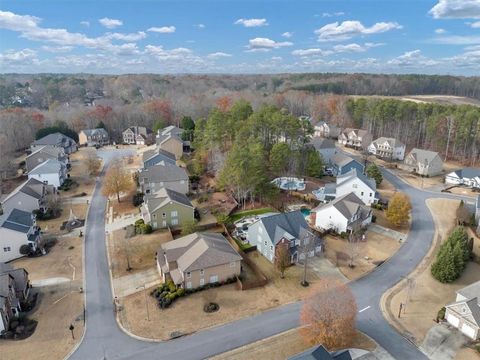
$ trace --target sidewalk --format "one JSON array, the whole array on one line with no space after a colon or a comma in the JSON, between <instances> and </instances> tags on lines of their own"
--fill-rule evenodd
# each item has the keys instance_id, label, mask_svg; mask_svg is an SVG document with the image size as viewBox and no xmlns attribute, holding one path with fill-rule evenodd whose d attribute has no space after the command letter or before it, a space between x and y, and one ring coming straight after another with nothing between
<instances>
[{"instance_id":1,"label":"sidewalk","mask_svg":"<svg viewBox=\"0 0 480 360\"><path fill-rule=\"evenodd\" d=\"M369 225L368 230L372 231L381 235L383 235L399 241L403 241L407 239L407 234L402 233L391 229L386 228L382 226L373 223Z\"/></svg>"},{"instance_id":2,"label":"sidewalk","mask_svg":"<svg viewBox=\"0 0 480 360\"><path fill-rule=\"evenodd\" d=\"M144 289L143 287L148 288L160 283L161 281L158 271L156 268L144 271L114 279L113 278L114 297L124 297L135 293Z\"/></svg>"}]
</instances>

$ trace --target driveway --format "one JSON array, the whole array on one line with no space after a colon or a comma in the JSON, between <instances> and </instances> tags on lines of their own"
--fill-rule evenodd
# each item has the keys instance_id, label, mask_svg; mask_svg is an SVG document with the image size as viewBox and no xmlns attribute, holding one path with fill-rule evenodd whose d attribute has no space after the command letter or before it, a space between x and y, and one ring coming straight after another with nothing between
<instances>
[{"instance_id":1,"label":"driveway","mask_svg":"<svg viewBox=\"0 0 480 360\"><path fill-rule=\"evenodd\" d=\"M461 347L467 343L467 338L458 331L444 324L439 324L432 327L428 332L421 347L424 351L431 359L446 360L453 360Z\"/></svg>"}]
</instances>

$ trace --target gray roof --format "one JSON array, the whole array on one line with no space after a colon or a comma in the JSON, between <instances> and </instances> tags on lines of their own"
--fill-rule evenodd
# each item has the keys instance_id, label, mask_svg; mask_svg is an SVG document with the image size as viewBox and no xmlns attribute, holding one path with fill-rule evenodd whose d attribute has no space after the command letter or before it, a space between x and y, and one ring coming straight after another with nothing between
<instances>
[{"instance_id":1,"label":"gray roof","mask_svg":"<svg viewBox=\"0 0 480 360\"><path fill-rule=\"evenodd\" d=\"M476 282L471 284L461 289L457 290L457 294L459 294L463 296L468 299L472 299L472 298L476 297L480 298L480 280Z\"/></svg>"},{"instance_id":2,"label":"gray roof","mask_svg":"<svg viewBox=\"0 0 480 360\"><path fill-rule=\"evenodd\" d=\"M369 213L371 209L364 205L361 199L359 199L353 192L337 198L331 202L326 204L322 204L313 210L314 211L326 209L332 207L336 208L345 218L350 219L352 218L352 216L360 211L362 212Z\"/></svg>"},{"instance_id":3,"label":"gray roof","mask_svg":"<svg viewBox=\"0 0 480 360\"><path fill-rule=\"evenodd\" d=\"M42 163L38 165L27 174L32 175L47 174L56 173L60 173L60 172L64 166L64 164L63 164L57 160L53 159L48 159Z\"/></svg>"},{"instance_id":4,"label":"gray roof","mask_svg":"<svg viewBox=\"0 0 480 360\"><path fill-rule=\"evenodd\" d=\"M27 158L28 158L35 154L40 153L45 153L53 156L57 158L61 155L61 156L65 156L64 151L63 153L63 148L55 147L51 145L46 145L44 146L39 148L27 156Z\"/></svg>"},{"instance_id":5,"label":"gray roof","mask_svg":"<svg viewBox=\"0 0 480 360\"><path fill-rule=\"evenodd\" d=\"M161 245L158 254L164 253L169 263L176 260L178 268L182 271L185 272L203 269L228 263L241 260L242 258L223 235L217 233L197 232L168 242Z\"/></svg>"},{"instance_id":6,"label":"gray roof","mask_svg":"<svg viewBox=\"0 0 480 360\"><path fill-rule=\"evenodd\" d=\"M140 176L148 179L148 182L158 183L159 182L169 182L183 180L188 180L188 176L185 169L175 165L171 165L167 163L162 164L157 164L153 166L146 169L140 171Z\"/></svg>"},{"instance_id":7,"label":"gray roof","mask_svg":"<svg viewBox=\"0 0 480 360\"><path fill-rule=\"evenodd\" d=\"M311 145L317 150L326 149L335 148L335 143L332 139L328 139L320 137L313 137L310 142Z\"/></svg>"},{"instance_id":8,"label":"gray roof","mask_svg":"<svg viewBox=\"0 0 480 360\"><path fill-rule=\"evenodd\" d=\"M480 209L480 195L477 195L476 199L476 203L475 205L476 209Z\"/></svg>"},{"instance_id":9,"label":"gray roof","mask_svg":"<svg viewBox=\"0 0 480 360\"><path fill-rule=\"evenodd\" d=\"M460 178L466 178L471 179L476 177L480 177L480 169L478 168L467 167L467 168L460 169L453 172Z\"/></svg>"},{"instance_id":10,"label":"gray roof","mask_svg":"<svg viewBox=\"0 0 480 360\"><path fill-rule=\"evenodd\" d=\"M175 155L165 150L161 149L156 149L158 150L149 150L144 152L142 156L143 163L154 158L155 158L159 161L158 162L163 160L172 164L176 164L176 160Z\"/></svg>"},{"instance_id":11,"label":"gray roof","mask_svg":"<svg viewBox=\"0 0 480 360\"><path fill-rule=\"evenodd\" d=\"M132 126L130 127L129 127L125 130L123 132L130 130L136 135L146 135L151 134L153 133L151 129L143 126Z\"/></svg>"},{"instance_id":12,"label":"gray roof","mask_svg":"<svg viewBox=\"0 0 480 360\"><path fill-rule=\"evenodd\" d=\"M13 276L7 273L3 273L5 274L0 274L0 296L8 297L10 290L10 285L13 280Z\"/></svg>"},{"instance_id":13,"label":"gray roof","mask_svg":"<svg viewBox=\"0 0 480 360\"><path fill-rule=\"evenodd\" d=\"M281 213L261 218L257 220L263 224L270 239L275 246L285 235L287 233L296 238L299 238L302 231L310 229L302 213L300 210L286 213Z\"/></svg>"},{"instance_id":14,"label":"gray roof","mask_svg":"<svg viewBox=\"0 0 480 360\"><path fill-rule=\"evenodd\" d=\"M43 189L45 185L45 184L38 180L33 178L30 178L12 191L3 201L2 203L3 203L13 196L15 194L19 192L21 192L32 197L36 199L41 199L43 195Z\"/></svg>"},{"instance_id":15,"label":"gray roof","mask_svg":"<svg viewBox=\"0 0 480 360\"><path fill-rule=\"evenodd\" d=\"M10 275L14 279L17 291L18 290L23 290L27 287L28 281L28 273L24 268L20 268L14 269L11 265L3 263L0 263L0 275L6 274Z\"/></svg>"},{"instance_id":16,"label":"gray roof","mask_svg":"<svg viewBox=\"0 0 480 360\"><path fill-rule=\"evenodd\" d=\"M438 153L437 152L421 149L416 148L412 149L408 156L412 157L418 162L427 164L433 161L434 158L439 157Z\"/></svg>"},{"instance_id":17,"label":"gray roof","mask_svg":"<svg viewBox=\"0 0 480 360\"><path fill-rule=\"evenodd\" d=\"M22 210L16 209L12 209L10 212L0 217L0 227L6 228L12 230L20 232L27 233L33 225L34 221L32 218L32 214L28 212Z\"/></svg>"},{"instance_id":18,"label":"gray roof","mask_svg":"<svg viewBox=\"0 0 480 360\"><path fill-rule=\"evenodd\" d=\"M193 208L193 206L191 202L186 195L166 188L161 188L160 190L154 193L145 196L145 203L150 213L159 209L173 201L179 204Z\"/></svg>"},{"instance_id":19,"label":"gray roof","mask_svg":"<svg viewBox=\"0 0 480 360\"><path fill-rule=\"evenodd\" d=\"M84 135L90 136L99 134L100 135L105 136L103 135L108 136L108 132L103 128L97 128L93 129L83 129L82 132L86 134Z\"/></svg>"},{"instance_id":20,"label":"gray roof","mask_svg":"<svg viewBox=\"0 0 480 360\"><path fill-rule=\"evenodd\" d=\"M338 153L331 157L331 162L339 167L342 167L348 164L353 161L358 162L358 161L350 157L340 153Z\"/></svg>"},{"instance_id":21,"label":"gray roof","mask_svg":"<svg viewBox=\"0 0 480 360\"><path fill-rule=\"evenodd\" d=\"M369 177L365 175L361 172L358 172L356 168L352 168L351 170L346 173L342 175L338 175L336 181L338 186L348 181L353 178L358 178L374 191L376 191L376 183L374 179Z\"/></svg>"},{"instance_id":22,"label":"gray roof","mask_svg":"<svg viewBox=\"0 0 480 360\"><path fill-rule=\"evenodd\" d=\"M406 146L403 143L398 140L394 138L382 137L381 137L371 142L375 146L387 142L391 148Z\"/></svg>"},{"instance_id":23,"label":"gray roof","mask_svg":"<svg viewBox=\"0 0 480 360\"><path fill-rule=\"evenodd\" d=\"M161 130L160 133L162 135L172 135L180 137L183 132L183 129L180 128L172 125L170 126L168 126Z\"/></svg>"},{"instance_id":24,"label":"gray roof","mask_svg":"<svg viewBox=\"0 0 480 360\"><path fill-rule=\"evenodd\" d=\"M353 132L354 132L357 137L362 137L366 135L369 135L370 133L368 130L360 129L349 128L345 128L342 132L342 134L348 135L348 133Z\"/></svg>"},{"instance_id":25,"label":"gray roof","mask_svg":"<svg viewBox=\"0 0 480 360\"><path fill-rule=\"evenodd\" d=\"M50 134L33 142L33 145L48 145L61 146L70 145L71 143L75 143L75 141L71 138L65 135L58 132L56 133Z\"/></svg>"},{"instance_id":26,"label":"gray roof","mask_svg":"<svg viewBox=\"0 0 480 360\"><path fill-rule=\"evenodd\" d=\"M322 345L318 345L308 349L303 352L288 358L288 360L352 360L351 356L348 350L341 351L329 353Z\"/></svg>"}]
</instances>

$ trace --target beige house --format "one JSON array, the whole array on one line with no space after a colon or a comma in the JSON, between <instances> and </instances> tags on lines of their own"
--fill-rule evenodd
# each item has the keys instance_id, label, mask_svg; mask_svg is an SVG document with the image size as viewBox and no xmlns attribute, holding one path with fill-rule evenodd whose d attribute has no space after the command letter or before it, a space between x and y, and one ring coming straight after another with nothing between
<instances>
[{"instance_id":1,"label":"beige house","mask_svg":"<svg viewBox=\"0 0 480 360\"><path fill-rule=\"evenodd\" d=\"M222 234L214 233L203 233L197 232L163 244L156 253L158 270L163 281L170 279L179 287L188 289L198 287L210 283L222 282L240 275L241 269L241 257Z\"/></svg>"},{"instance_id":2,"label":"beige house","mask_svg":"<svg viewBox=\"0 0 480 360\"><path fill-rule=\"evenodd\" d=\"M319 121L318 123L314 124L314 136L317 137L332 138L336 138L340 135L341 129L335 125L326 123L325 121Z\"/></svg>"},{"instance_id":3,"label":"beige house","mask_svg":"<svg viewBox=\"0 0 480 360\"><path fill-rule=\"evenodd\" d=\"M156 143L159 149L165 150L175 155L176 159L180 159L183 155L184 146L184 142L181 137L182 136L183 130L177 127L173 126L169 126L159 131L156 137Z\"/></svg>"},{"instance_id":4,"label":"beige house","mask_svg":"<svg viewBox=\"0 0 480 360\"><path fill-rule=\"evenodd\" d=\"M132 126L123 131L122 134L123 144L149 145L155 143L155 138L154 134L151 129L141 126Z\"/></svg>"},{"instance_id":5,"label":"beige house","mask_svg":"<svg viewBox=\"0 0 480 360\"><path fill-rule=\"evenodd\" d=\"M372 141L372 135L369 131L361 129L346 128L342 131L338 137L339 143L345 146L353 147L359 149L366 149Z\"/></svg>"},{"instance_id":6,"label":"beige house","mask_svg":"<svg viewBox=\"0 0 480 360\"><path fill-rule=\"evenodd\" d=\"M459 330L465 335L474 340L480 339L480 281L479 281L457 291L456 301L445 306L446 310L445 315L447 322Z\"/></svg>"},{"instance_id":7,"label":"beige house","mask_svg":"<svg viewBox=\"0 0 480 360\"><path fill-rule=\"evenodd\" d=\"M404 163L409 170L423 176L434 176L438 175L442 172L443 168L443 162L437 152L415 148L405 157Z\"/></svg>"},{"instance_id":8,"label":"beige house","mask_svg":"<svg viewBox=\"0 0 480 360\"><path fill-rule=\"evenodd\" d=\"M187 222L194 220L194 207L186 195L166 188L163 188L158 191L149 195L145 195L144 199L144 203L141 208L142 217L146 223L150 224L153 229L171 227L181 226Z\"/></svg>"},{"instance_id":9,"label":"beige house","mask_svg":"<svg viewBox=\"0 0 480 360\"><path fill-rule=\"evenodd\" d=\"M108 145L110 142L109 133L103 128L97 128L93 129L85 129L80 131L78 135L79 137L79 145L92 146L101 146Z\"/></svg>"}]
</instances>

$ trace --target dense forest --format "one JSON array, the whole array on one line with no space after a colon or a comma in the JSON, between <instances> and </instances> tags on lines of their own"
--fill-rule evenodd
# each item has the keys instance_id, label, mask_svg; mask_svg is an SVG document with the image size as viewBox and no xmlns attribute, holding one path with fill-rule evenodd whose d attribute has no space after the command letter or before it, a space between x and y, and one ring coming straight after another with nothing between
<instances>
[{"instance_id":1,"label":"dense forest","mask_svg":"<svg viewBox=\"0 0 480 360\"><path fill-rule=\"evenodd\" d=\"M236 121L219 115L228 113L238 101L249 104L253 112L251 117L260 121L256 112L271 109L265 117L277 117L279 112L294 117L308 115L317 120L325 120L343 127L360 127L370 130L374 136L395 136L409 147L421 147L438 151L452 159L460 160L469 165L476 165L480 151L480 108L472 105L452 105L395 99L384 96L431 94L469 96L473 104L480 98L480 77L466 77L411 75L327 74L232 75L133 75L111 76L78 74L74 75L0 75L0 169L3 175L14 170L11 161L17 153L28 146L41 128L56 126L76 132L103 123L113 139L119 140L126 126L141 125L153 128L168 124L180 125L181 119L187 115L199 123L214 116L220 129L224 121ZM382 96L361 97L370 94Z\"/></svg>"}]
</instances>

